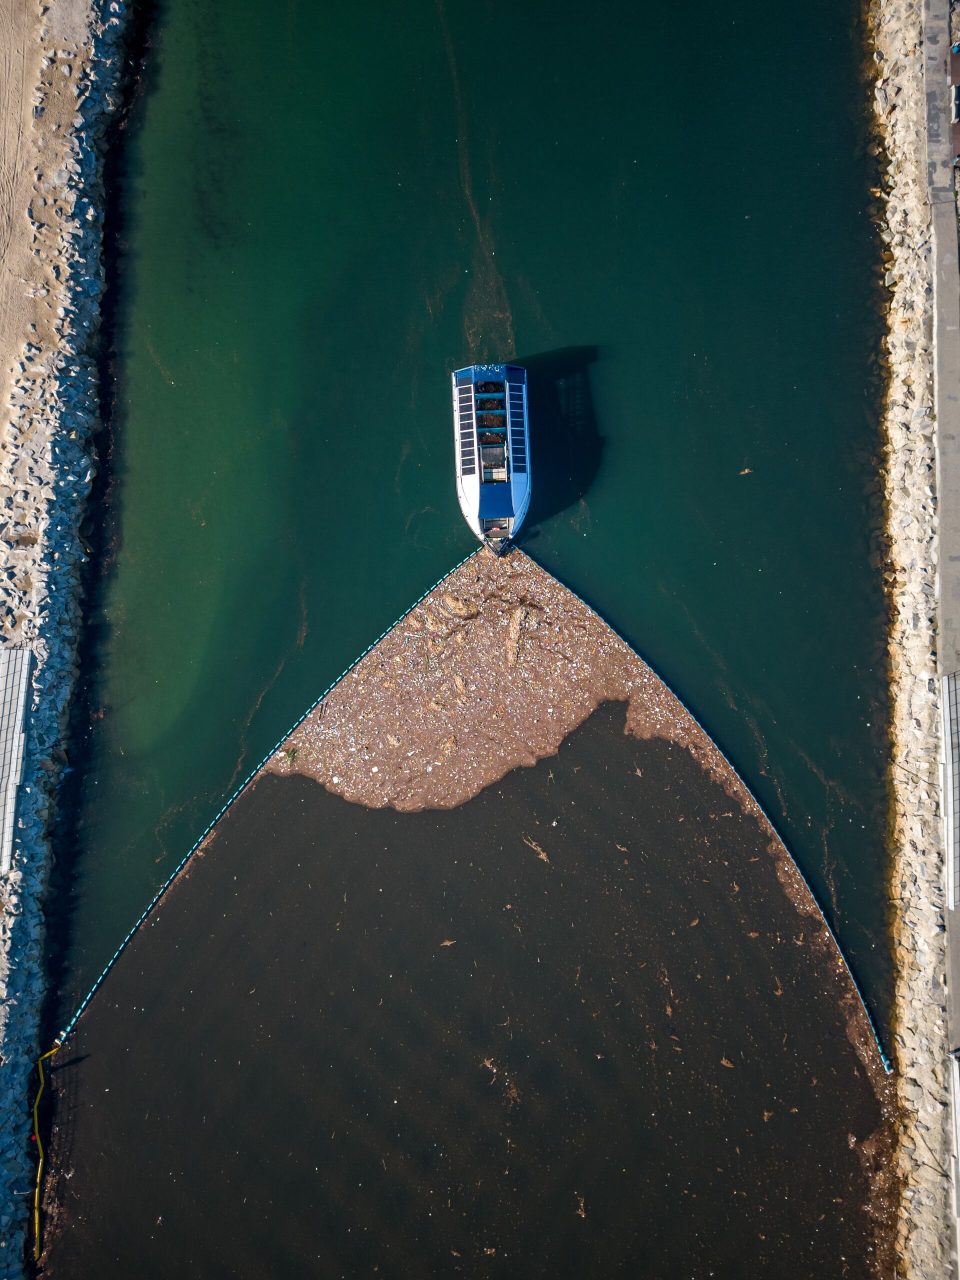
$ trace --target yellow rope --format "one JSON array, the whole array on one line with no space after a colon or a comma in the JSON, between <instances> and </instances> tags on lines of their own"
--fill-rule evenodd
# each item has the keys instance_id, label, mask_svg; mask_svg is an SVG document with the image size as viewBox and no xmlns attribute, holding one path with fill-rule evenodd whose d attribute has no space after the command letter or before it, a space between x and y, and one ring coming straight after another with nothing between
<instances>
[{"instance_id":1,"label":"yellow rope","mask_svg":"<svg viewBox=\"0 0 960 1280\"><path fill-rule=\"evenodd\" d=\"M33 1252L34 1260L38 1262L41 1252L40 1221L40 1202L41 1186L44 1163L44 1152L39 1132L38 1113L38 1105L45 1088L45 1076L42 1063L60 1049L60 1042L56 1041L52 1049L41 1055L38 1060L39 1086L33 1105L33 1132L38 1152L38 1160L33 1205L34 1248Z\"/></svg>"}]
</instances>

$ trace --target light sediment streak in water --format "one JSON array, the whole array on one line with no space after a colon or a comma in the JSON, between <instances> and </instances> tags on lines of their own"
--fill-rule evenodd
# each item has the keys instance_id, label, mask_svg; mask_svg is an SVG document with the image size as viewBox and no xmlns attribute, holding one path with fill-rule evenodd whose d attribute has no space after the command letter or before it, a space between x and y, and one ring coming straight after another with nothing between
<instances>
[{"instance_id":1,"label":"light sediment streak in water","mask_svg":"<svg viewBox=\"0 0 960 1280\"><path fill-rule=\"evenodd\" d=\"M480 214L475 197L469 151L468 125L454 46L443 0L437 0L437 10L451 77L456 117L460 185L476 237L469 287L464 305L464 334L468 351L476 359L508 359L515 354L515 338L512 312L504 280L495 263L495 247L491 230Z\"/></svg>"}]
</instances>

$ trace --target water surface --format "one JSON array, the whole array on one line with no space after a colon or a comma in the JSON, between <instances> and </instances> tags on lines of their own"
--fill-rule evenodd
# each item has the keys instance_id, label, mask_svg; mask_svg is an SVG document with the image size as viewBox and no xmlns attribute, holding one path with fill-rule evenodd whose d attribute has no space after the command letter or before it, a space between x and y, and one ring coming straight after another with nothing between
<instances>
[{"instance_id":1,"label":"water surface","mask_svg":"<svg viewBox=\"0 0 960 1280\"><path fill-rule=\"evenodd\" d=\"M586 596L667 677L738 765L809 873L875 1003L886 997L882 764L883 608L870 546L878 515L868 495L877 440L872 234L861 106L859 3L816 0L798 10L738 0L709 16L661 5L612 5L590 22L574 3L369 5L322 13L300 0L273 6L168 0L159 14L147 93L128 132L118 284L114 556L94 614L89 721L74 747L76 819L61 836L61 859L74 873L71 915L56 926L69 948L61 1007L68 1014L162 878L240 779L338 672L471 545L452 489L447 369L511 343L535 371L543 473L553 477L525 536L526 549ZM568 464L544 461L554 427Z\"/></svg>"},{"instance_id":2,"label":"water surface","mask_svg":"<svg viewBox=\"0 0 960 1280\"><path fill-rule=\"evenodd\" d=\"M114 969L53 1072L58 1124L52 1165L59 1220L48 1236L45 1274L64 1280L98 1277L386 1277L441 1276L793 1278L871 1276L877 1259L865 1158L881 1122L880 1102L846 1034L833 976L835 957L818 949L819 921L789 902L763 829L679 746L625 736L623 707L605 706L570 737L555 758L515 772L458 810L404 814L352 805L305 778L266 775L245 793Z\"/></svg>"}]
</instances>

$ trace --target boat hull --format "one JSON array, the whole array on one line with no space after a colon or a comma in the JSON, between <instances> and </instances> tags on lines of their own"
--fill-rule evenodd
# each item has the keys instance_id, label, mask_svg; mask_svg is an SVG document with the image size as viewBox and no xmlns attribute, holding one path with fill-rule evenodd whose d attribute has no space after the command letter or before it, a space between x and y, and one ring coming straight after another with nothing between
<instances>
[{"instance_id":1,"label":"boat hull","mask_svg":"<svg viewBox=\"0 0 960 1280\"><path fill-rule=\"evenodd\" d=\"M452 372L452 390L456 491L462 514L477 539L501 553L515 538L530 508L531 484L526 370L515 365L475 365Z\"/></svg>"}]
</instances>

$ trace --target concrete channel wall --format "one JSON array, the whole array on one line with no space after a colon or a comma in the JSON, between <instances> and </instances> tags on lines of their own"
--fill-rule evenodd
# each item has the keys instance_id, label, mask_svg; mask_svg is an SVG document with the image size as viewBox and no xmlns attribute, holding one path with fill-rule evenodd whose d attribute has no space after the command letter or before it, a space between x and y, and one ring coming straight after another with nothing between
<instances>
[{"instance_id":1,"label":"concrete channel wall","mask_svg":"<svg viewBox=\"0 0 960 1280\"><path fill-rule=\"evenodd\" d=\"M941 677L941 699L943 750L942 808L946 857L946 882L948 911L955 911L960 900L960 858L958 854L960 803L960 675L952 673Z\"/></svg>"}]
</instances>

